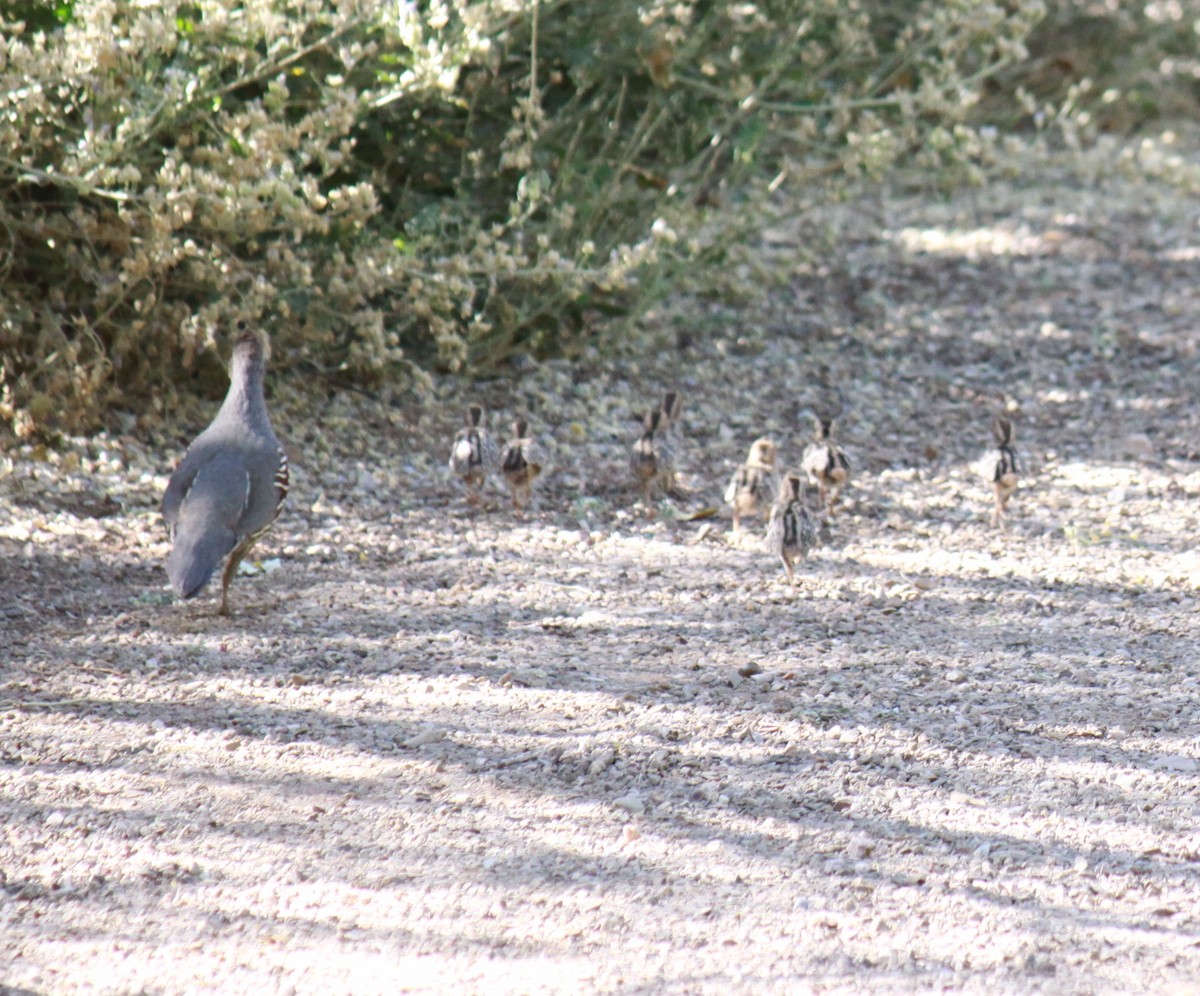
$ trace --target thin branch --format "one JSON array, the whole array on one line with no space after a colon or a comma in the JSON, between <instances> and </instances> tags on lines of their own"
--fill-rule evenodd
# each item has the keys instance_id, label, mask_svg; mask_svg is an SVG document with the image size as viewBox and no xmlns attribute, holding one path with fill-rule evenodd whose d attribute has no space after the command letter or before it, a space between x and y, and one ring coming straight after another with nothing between
<instances>
[{"instance_id":1,"label":"thin branch","mask_svg":"<svg viewBox=\"0 0 1200 996\"><path fill-rule=\"evenodd\" d=\"M531 22L529 103L531 109L539 104L539 96L537 86L538 48L539 8L539 0L534 0L532 9Z\"/></svg>"},{"instance_id":2,"label":"thin branch","mask_svg":"<svg viewBox=\"0 0 1200 996\"><path fill-rule=\"evenodd\" d=\"M92 196L124 203L142 199L139 195L97 187L80 177L36 168L4 156L0 156L0 166L20 173L18 180L43 183L72 189L81 195Z\"/></svg>"},{"instance_id":3,"label":"thin branch","mask_svg":"<svg viewBox=\"0 0 1200 996\"><path fill-rule=\"evenodd\" d=\"M52 709L57 708L82 706L92 704L94 700L86 699L65 699L61 700L22 700L0 701L0 710Z\"/></svg>"},{"instance_id":4,"label":"thin branch","mask_svg":"<svg viewBox=\"0 0 1200 996\"><path fill-rule=\"evenodd\" d=\"M247 76L238 78L215 90L197 94L193 101L201 99L209 99L213 96L223 96L247 85L273 76L332 43L344 35L368 23L365 18L355 18L342 27L323 36L301 49L297 50L281 60L261 65Z\"/></svg>"},{"instance_id":5,"label":"thin branch","mask_svg":"<svg viewBox=\"0 0 1200 996\"><path fill-rule=\"evenodd\" d=\"M915 96L911 91L901 91L895 96L857 98L837 102L805 103L753 98L754 105L766 110L796 114L823 114L846 110L882 109L900 105L904 100ZM954 87L956 91L971 87L1010 65L1012 59L1004 59L990 65L967 77L955 81ZM731 98L727 91L696 77L680 76L678 82L694 90L727 101ZM739 103L751 106L745 102L751 98L740 98Z\"/></svg>"}]
</instances>

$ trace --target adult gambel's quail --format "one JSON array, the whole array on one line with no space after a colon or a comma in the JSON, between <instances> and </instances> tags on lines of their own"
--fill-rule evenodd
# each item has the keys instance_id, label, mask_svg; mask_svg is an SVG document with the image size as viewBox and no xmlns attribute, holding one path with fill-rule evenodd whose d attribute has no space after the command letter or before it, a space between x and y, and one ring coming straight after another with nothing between
<instances>
[{"instance_id":1,"label":"adult gambel's quail","mask_svg":"<svg viewBox=\"0 0 1200 996\"><path fill-rule=\"evenodd\" d=\"M224 402L210 425L193 441L170 479L162 504L162 513L173 545L166 568L176 595L187 600L200 592L223 562L220 614L228 614L228 588L241 560L277 518L288 490L288 460L270 425L264 394L264 376L269 347L265 334L239 322L232 358L230 386Z\"/></svg>"}]
</instances>

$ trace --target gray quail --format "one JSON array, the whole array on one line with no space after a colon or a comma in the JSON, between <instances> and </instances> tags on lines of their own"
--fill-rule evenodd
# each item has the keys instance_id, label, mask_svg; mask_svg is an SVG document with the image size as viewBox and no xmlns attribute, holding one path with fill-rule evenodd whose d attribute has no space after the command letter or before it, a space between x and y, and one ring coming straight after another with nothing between
<instances>
[{"instance_id":1,"label":"gray quail","mask_svg":"<svg viewBox=\"0 0 1200 996\"><path fill-rule=\"evenodd\" d=\"M270 348L265 334L240 322L232 356L229 390L213 422L192 442L169 481L162 503L162 512L173 547L167 561L167 572L176 595L186 600L200 593L222 562L220 614L228 615L228 589L239 565L254 544L273 524L288 492L288 460L271 426L264 396L264 376Z\"/></svg>"},{"instance_id":2,"label":"gray quail","mask_svg":"<svg viewBox=\"0 0 1200 996\"><path fill-rule=\"evenodd\" d=\"M528 434L528 421L523 418L516 418L512 426L512 436L501 452L500 459L501 470L511 491L514 509L520 512L531 501L534 482L541 472L544 461L538 443Z\"/></svg>"},{"instance_id":3,"label":"gray quail","mask_svg":"<svg viewBox=\"0 0 1200 996\"><path fill-rule=\"evenodd\" d=\"M467 409L465 425L455 436L448 465L450 470L462 480L466 487L468 503L478 505L480 501L480 493L489 471L496 467L500 455L495 442L485 423L483 407L478 404L470 404Z\"/></svg>"},{"instance_id":4,"label":"gray quail","mask_svg":"<svg viewBox=\"0 0 1200 996\"><path fill-rule=\"evenodd\" d=\"M733 475L724 494L724 500L732 507L733 527L735 531L740 530L740 520L743 515L755 515L761 506L769 506L774 500L779 483L776 467L777 445L769 438L763 437L755 441L750 448L746 461Z\"/></svg>"},{"instance_id":5,"label":"gray quail","mask_svg":"<svg viewBox=\"0 0 1200 996\"><path fill-rule=\"evenodd\" d=\"M767 550L781 559L789 583L794 583L794 562L807 556L809 550L817 541L816 525L808 506L805 485L800 475L796 473L789 473L783 481L778 498L772 509L765 544Z\"/></svg>"},{"instance_id":6,"label":"gray quail","mask_svg":"<svg viewBox=\"0 0 1200 996\"><path fill-rule=\"evenodd\" d=\"M1001 415L994 419L992 428L996 448L985 455L981 465L982 474L992 486L994 498L992 521L994 527L999 525L1005 520L1007 502L1018 486L1020 470L1014 444L1014 431L1011 421Z\"/></svg>"}]
</instances>

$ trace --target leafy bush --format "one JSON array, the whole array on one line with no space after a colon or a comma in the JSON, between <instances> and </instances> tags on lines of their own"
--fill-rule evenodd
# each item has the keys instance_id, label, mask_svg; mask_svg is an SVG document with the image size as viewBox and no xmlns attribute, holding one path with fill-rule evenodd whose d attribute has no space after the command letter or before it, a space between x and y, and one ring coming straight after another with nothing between
<instances>
[{"instance_id":1,"label":"leafy bush","mask_svg":"<svg viewBox=\"0 0 1200 996\"><path fill-rule=\"evenodd\" d=\"M162 404L177 387L200 379L222 329L241 317L269 327L278 357L304 362L329 376L372 384L425 368L487 372L519 351L541 356L573 349L636 317L669 287L718 287L762 199L784 183L804 199L835 197L861 177L882 175L903 161L940 175L962 175L987 154L987 142L967 121L981 83L1001 66L1018 63L1041 7L1022 3L1018 13L982 0L783 0L723 4L697 0L437 0L421 5L388 0L168 0L152 8L120 0L0 1L0 290L0 411L19 432L87 426L112 408Z\"/></svg>"},{"instance_id":2,"label":"leafy bush","mask_svg":"<svg viewBox=\"0 0 1200 996\"><path fill-rule=\"evenodd\" d=\"M1193 118L1200 91L1200 1L1174 0L1167 2L1117 3L1106 0L1048 0L1045 16L1028 37L1029 57L989 80L983 107L986 114L1005 124L1037 127L1052 122L1061 126L1070 141L1083 141L1097 132L1127 134L1157 120L1173 121Z\"/></svg>"}]
</instances>

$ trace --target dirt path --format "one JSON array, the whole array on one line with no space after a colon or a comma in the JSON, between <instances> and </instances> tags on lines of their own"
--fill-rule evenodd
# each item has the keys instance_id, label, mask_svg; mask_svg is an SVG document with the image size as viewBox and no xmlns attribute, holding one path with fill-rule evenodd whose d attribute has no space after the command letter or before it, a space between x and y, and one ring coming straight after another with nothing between
<instances>
[{"instance_id":1,"label":"dirt path","mask_svg":"<svg viewBox=\"0 0 1200 996\"><path fill-rule=\"evenodd\" d=\"M271 570L235 582L232 621L213 617L213 600L174 606L165 595L157 504L171 461L211 408L173 426L0 457L0 990L39 992L899 992L1168 992L1200 988L1200 623L1195 612L1200 483L1197 203L1158 184L1113 179L1096 186L1051 171L1033 187L1010 183L935 206L900 198L831 215L843 238L826 267L803 261L800 232L773 231L764 252L793 277L754 312L680 311L651 331L655 348L605 363L555 364L478 392L494 410L526 410L554 442L554 465L535 514L517 523L497 490L485 514L470 514L441 471L465 389L450 383L419 403L279 398L276 418L299 456L290 507L259 554ZM794 464L809 427L798 415L822 382L843 386L853 401L841 430L858 474L847 508L792 590L758 546L761 522L731 540L727 520L645 519L623 489L631 412L672 382L686 392L684 468L694 495L679 515L714 504L750 440L768 430ZM1009 409L1029 472L1005 534L988 527L988 494L968 466L986 446L990 412Z\"/></svg>"}]
</instances>

